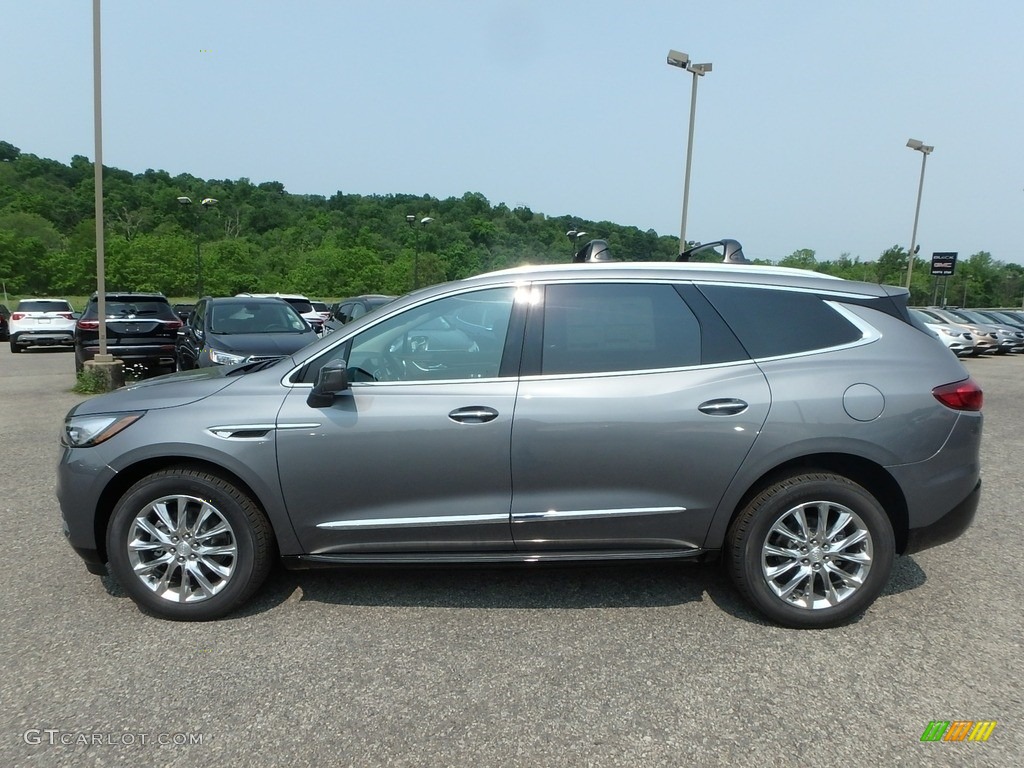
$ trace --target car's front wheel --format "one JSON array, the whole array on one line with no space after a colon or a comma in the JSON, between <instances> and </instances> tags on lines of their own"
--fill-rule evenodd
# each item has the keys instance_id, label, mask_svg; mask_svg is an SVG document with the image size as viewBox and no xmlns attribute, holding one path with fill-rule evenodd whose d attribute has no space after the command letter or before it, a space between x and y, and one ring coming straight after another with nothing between
<instances>
[{"instance_id":1,"label":"car's front wheel","mask_svg":"<svg viewBox=\"0 0 1024 768\"><path fill-rule=\"evenodd\" d=\"M799 628L823 628L838 625L863 612L876 599L889 580L895 556L894 536L890 520L876 499L866 489L842 476L822 472L797 475L781 480L755 495L732 523L728 534L726 557L731 576L739 591L770 619L787 626Z\"/></svg>"},{"instance_id":2,"label":"car's front wheel","mask_svg":"<svg viewBox=\"0 0 1024 768\"><path fill-rule=\"evenodd\" d=\"M241 606L263 583L271 567L274 548L272 530L266 517L254 501L228 481L204 471L179 467L150 474L132 486L116 505L107 532L107 550L111 571L132 599L146 611L173 620L208 620L218 618Z\"/></svg>"}]
</instances>

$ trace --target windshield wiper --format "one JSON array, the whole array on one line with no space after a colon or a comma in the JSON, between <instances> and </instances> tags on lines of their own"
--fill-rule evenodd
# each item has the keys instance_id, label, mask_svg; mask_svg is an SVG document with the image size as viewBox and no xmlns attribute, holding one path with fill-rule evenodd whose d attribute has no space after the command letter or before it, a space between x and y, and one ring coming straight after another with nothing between
<instances>
[{"instance_id":1,"label":"windshield wiper","mask_svg":"<svg viewBox=\"0 0 1024 768\"><path fill-rule=\"evenodd\" d=\"M225 373L225 377L240 374L245 374L262 370L278 362L281 358L271 359L259 361L254 361L233 366L229 371Z\"/></svg>"}]
</instances>

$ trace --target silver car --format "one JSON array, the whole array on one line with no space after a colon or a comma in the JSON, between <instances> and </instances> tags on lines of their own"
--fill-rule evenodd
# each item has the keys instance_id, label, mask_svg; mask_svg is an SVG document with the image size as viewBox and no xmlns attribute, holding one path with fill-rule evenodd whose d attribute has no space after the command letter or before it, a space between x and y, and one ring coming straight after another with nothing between
<instances>
[{"instance_id":1,"label":"silver car","mask_svg":"<svg viewBox=\"0 0 1024 768\"><path fill-rule=\"evenodd\" d=\"M975 353L980 354L999 354L1009 351L1009 345L1005 349L1001 346L1003 341L997 329L990 324L977 321L952 312L948 309L933 307L915 309L942 323L957 324L968 328L975 342Z\"/></svg>"},{"instance_id":2,"label":"silver car","mask_svg":"<svg viewBox=\"0 0 1024 768\"><path fill-rule=\"evenodd\" d=\"M909 312L912 318L920 321L930 331L951 351L959 357L966 356L975 356L979 354L975 346L974 338L969 328L959 324L944 322L933 316L914 308L910 308Z\"/></svg>"},{"instance_id":3,"label":"silver car","mask_svg":"<svg viewBox=\"0 0 1024 768\"><path fill-rule=\"evenodd\" d=\"M792 627L832 627L862 613L885 588L896 556L950 541L969 527L980 499L981 391L959 361L906 313L907 290L776 268L704 263L606 263L523 268L493 273L410 293L280 361L218 367L163 376L82 402L66 415L57 487L66 536L93 573L111 572L143 610L169 619L204 620L224 616L252 597L278 558L291 568L361 565L491 564L655 560L700 561L721 557L738 591L771 620Z\"/></svg>"}]
</instances>

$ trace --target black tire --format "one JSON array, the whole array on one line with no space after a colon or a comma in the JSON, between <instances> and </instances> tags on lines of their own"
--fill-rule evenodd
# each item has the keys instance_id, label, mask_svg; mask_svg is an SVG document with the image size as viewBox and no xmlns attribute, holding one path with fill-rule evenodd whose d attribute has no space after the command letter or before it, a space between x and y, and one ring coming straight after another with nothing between
<instances>
[{"instance_id":1,"label":"black tire","mask_svg":"<svg viewBox=\"0 0 1024 768\"><path fill-rule=\"evenodd\" d=\"M11 353L19 353L22 351L20 346L12 339L9 341Z\"/></svg>"},{"instance_id":2,"label":"black tire","mask_svg":"<svg viewBox=\"0 0 1024 768\"><path fill-rule=\"evenodd\" d=\"M146 612L170 620L205 621L222 617L245 603L261 587L273 563L275 548L271 525L256 503L228 481L204 471L179 467L153 473L133 485L116 504L107 530L106 543L111 572L133 600Z\"/></svg>"},{"instance_id":3,"label":"black tire","mask_svg":"<svg viewBox=\"0 0 1024 768\"><path fill-rule=\"evenodd\" d=\"M832 473L818 472L787 477L758 493L733 521L727 534L725 560L733 582L742 595L771 620L792 628L825 628L839 625L862 613L877 598L889 580L895 556L895 544L891 522L880 504L866 489L844 477Z\"/></svg>"},{"instance_id":4,"label":"black tire","mask_svg":"<svg viewBox=\"0 0 1024 768\"><path fill-rule=\"evenodd\" d=\"M76 373L81 373L84 369L84 365L83 361L79 358L77 354L75 356L75 367Z\"/></svg>"}]
</instances>

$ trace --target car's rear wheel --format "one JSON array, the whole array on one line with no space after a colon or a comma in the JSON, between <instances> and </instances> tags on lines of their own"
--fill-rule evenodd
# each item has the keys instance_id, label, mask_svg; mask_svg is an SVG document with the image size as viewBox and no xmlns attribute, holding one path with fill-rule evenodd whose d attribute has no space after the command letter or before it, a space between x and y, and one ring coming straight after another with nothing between
<instances>
[{"instance_id":1,"label":"car's rear wheel","mask_svg":"<svg viewBox=\"0 0 1024 768\"><path fill-rule=\"evenodd\" d=\"M14 340L10 340L10 349L12 353L17 353L21 352L21 348Z\"/></svg>"},{"instance_id":2,"label":"car's rear wheel","mask_svg":"<svg viewBox=\"0 0 1024 768\"><path fill-rule=\"evenodd\" d=\"M758 493L733 521L728 534L726 555L731 577L738 590L770 619L787 626L799 628L822 628L838 625L863 612L876 599L889 580L895 555L894 536L890 520L876 499L866 489L842 476L825 472L796 475L780 481Z\"/></svg>"},{"instance_id":3,"label":"car's rear wheel","mask_svg":"<svg viewBox=\"0 0 1024 768\"><path fill-rule=\"evenodd\" d=\"M154 473L134 484L116 505L107 532L107 550L111 571L129 595L145 611L173 620L208 620L221 617L245 603L262 584L271 568L274 545L270 523L255 502L231 483L215 475L198 470L179 467Z\"/></svg>"}]
</instances>

